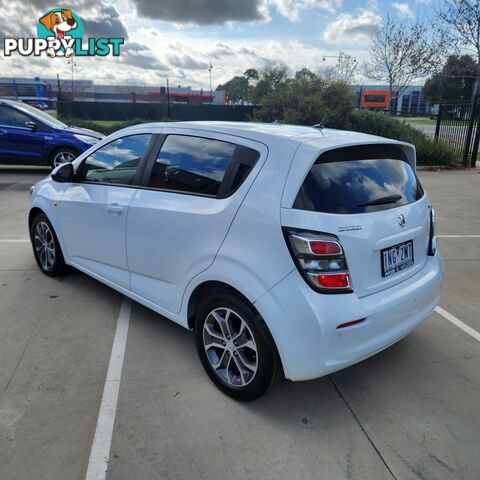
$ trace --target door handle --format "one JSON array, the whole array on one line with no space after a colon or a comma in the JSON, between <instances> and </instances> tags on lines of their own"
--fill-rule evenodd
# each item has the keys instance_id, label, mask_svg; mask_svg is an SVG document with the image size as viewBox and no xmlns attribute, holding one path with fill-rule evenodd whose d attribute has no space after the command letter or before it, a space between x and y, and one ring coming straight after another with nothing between
<instances>
[{"instance_id":1,"label":"door handle","mask_svg":"<svg viewBox=\"0 0 480 480\"><path fill-rule=\"evenodd\" d=\"M8 134L7 133L7 131L2 129L0 129L0 135Z\"/></svg>"},{"instance_id":2,"label":"door handle","mask_svg":"<svg viewBox=\"0 0 480 480\"><path fill-rule=\"evenodd\" d=\"M120 214L124 212L124 207L121 206L115 203L107 206L106 208L108 212L113 214L116 215Z\"/></svg>"}]
</instances>

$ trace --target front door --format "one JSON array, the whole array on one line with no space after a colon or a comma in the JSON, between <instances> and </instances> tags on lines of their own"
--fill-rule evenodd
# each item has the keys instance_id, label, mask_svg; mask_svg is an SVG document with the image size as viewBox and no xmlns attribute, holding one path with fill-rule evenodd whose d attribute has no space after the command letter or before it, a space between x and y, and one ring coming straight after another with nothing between
<instances>
[{"instance_id":1,"label":"front door","mask_svg":"<svg viewBox=\"0 0 480 480\"><path fill-rule=\"evenodd\" d=\"M129 289L129 274L126 254L125 233L128 208L136 191L135 186L144 155L151 141L151 134L140 134L123 137L101 147L84 160L77 170L78 181L67 186L63 193L60 204L62 231L68 260L76 266L124 288Z\"/></svg>"},{"instance_id":2,"label":"front door","mask_svg":"<svg viewBox=\"0 0 480 480\"><path fill-rule=\"evenodd\" d=\"M43 125L38 125L37 131L26 127L27 122L33 121L29 116L9 106L0 105L0 163L9 164L27 165L44 164L46 152L45 145L45 137L46 133L43 129Z\"/></svg>"}]
</instances>

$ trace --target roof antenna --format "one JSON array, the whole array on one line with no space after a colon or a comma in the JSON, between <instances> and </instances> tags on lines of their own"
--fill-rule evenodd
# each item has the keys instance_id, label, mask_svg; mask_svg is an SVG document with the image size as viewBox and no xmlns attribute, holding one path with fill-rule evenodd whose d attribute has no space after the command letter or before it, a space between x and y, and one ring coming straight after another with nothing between
<instances>
[{"instance_id":1,"label":"roof antenna","mask_svg":"<svg viewBox=\"0 0 480 480\"><path fill-rule=\"evenodd\" d=\"M324 116L320 123L313 125L313 128L319 129L323 129L325 128L324 123L327 117L328 113L327 111Z\"/></svg>"}]
</instances>

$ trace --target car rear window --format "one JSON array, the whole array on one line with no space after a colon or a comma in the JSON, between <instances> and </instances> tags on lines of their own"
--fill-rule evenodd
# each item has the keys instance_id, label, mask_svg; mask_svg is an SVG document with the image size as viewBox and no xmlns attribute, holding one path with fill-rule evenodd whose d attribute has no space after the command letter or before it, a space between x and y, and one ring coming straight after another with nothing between
<instances>
[{"instance_id":1,"label":"car rear window","mask_svg":"<svg viewBox=\"0 0 480 480\"><path fill-rule=\"evenodd\" d=\"M328 151L320 156L310 170L301 187L292 208L298 209L329 213L345 214L364 213L392 208L412 203L420 199L424 193L414 171L408 162L404 152L398 147L386 145L375 145L371 146L349 147Z\"/></svg>"}]
</instances>

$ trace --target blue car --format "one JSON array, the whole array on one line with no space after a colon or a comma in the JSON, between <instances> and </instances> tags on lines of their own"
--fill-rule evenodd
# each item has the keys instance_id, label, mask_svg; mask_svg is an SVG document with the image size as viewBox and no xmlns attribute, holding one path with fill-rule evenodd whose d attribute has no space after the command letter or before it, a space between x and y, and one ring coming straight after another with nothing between
<instances>
[{"instance_id":1,"label":"blue car","mask_svg":"<svg viewBox=\"0 0 480 480\"><path fill-rule=\"evenodd\" d=\"M72 161L80 154L103 138L102 134L91 130L74 127L69 127L54 117L27 104L20 102L0 99L0 164L17 165L41 165L55 167L63 163Z\"/></svg>"}]
</instances>

